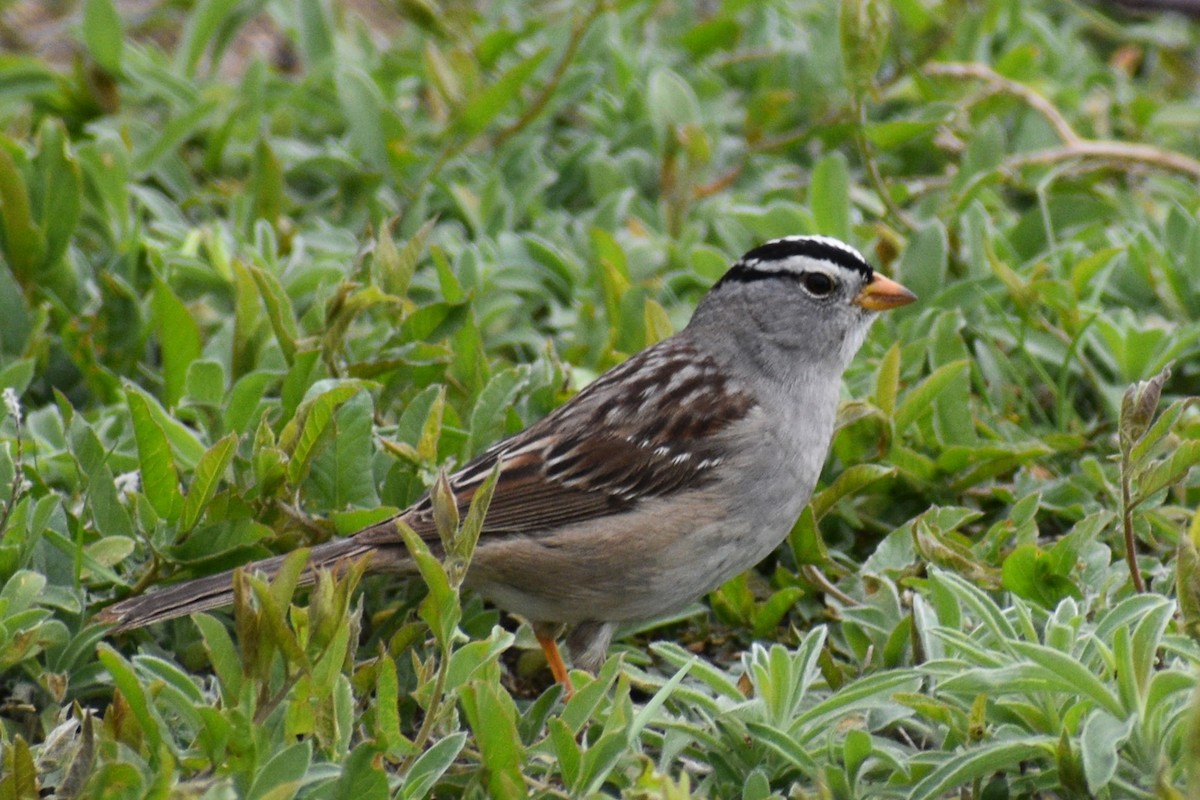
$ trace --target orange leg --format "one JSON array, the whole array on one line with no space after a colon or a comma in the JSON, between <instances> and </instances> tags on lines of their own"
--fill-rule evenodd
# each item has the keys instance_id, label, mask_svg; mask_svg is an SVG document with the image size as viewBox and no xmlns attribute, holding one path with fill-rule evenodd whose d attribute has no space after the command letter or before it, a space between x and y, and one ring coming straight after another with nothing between
<instances>
[{"instance_id":1,"label":"orange leg","mask_svg":"<svg viewBox=\"0 0 1200 800\"><path fill-rule=\"evenodd\" d=\"M553 634L541 631L535 630L536 637L545 655L550 669L555 680L565 688L564 699L570 699L575 693L566 667Z\"/></svg>"}]
</instances>

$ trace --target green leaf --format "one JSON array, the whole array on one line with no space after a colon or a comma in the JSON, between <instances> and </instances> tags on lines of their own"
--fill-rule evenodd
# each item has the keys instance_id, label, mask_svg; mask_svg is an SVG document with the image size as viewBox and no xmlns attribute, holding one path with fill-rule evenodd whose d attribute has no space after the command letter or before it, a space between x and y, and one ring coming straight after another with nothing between
<instances>
[{"instance_id":1,"label":"green leaf","mask_svg":"<svg viewBox=\"0 0 1200 800\"><path fill-rule=\"evenodd\" d=\"M846 158L841 152L835 151L818 162L813 169L809 193L809 204L818 229L822 234L848 241L851 237L850 198L850 178Z\"/></svg>"},{"instance_id":2,"label":"green leaf","mask_svg":"<svg viewBox=\"0 0 1200 800\"><path fill-rule=\"evenodd\" d=\"M10 616L14 616L34 606L47 585L47 579L44 575L28 570L20 570L9 578L0 590L0 600L3 604L3 612Z\"/></svg>"},{"instance_id":3,"label":"green leaf","mask_svg":"<svg viewBox=\"0 0 1200 800\"><path fill-rule=\"evenodd\" d=\"M253 197L254 218L266 220L274 227L278 227L287 196L284 170L267 137L261 136L255 147L251 184Z\"/></svg>"},{"instance_id":4,"label":"green leaf","mask_svg":"<svg viewBox=\"0 0 1200 800\"><path fill-rule=\"evenodd\" d=\"M817 762L801 745L797 740L786 732L765 723L748 721L745 728L757 745L763 746L803 773L811 775L817 774L819 770Z\"/></svg>"},{"instance_id":5,"label":"green leaf","mask_svg":"<svg viewBox=\"0 0 1200 800\"><path fill-rule=\"evenodd\" d=\"M28 745L21 735L17 734L10 745L5 747L0 765L0 800L37 800L41 796L38 787L38 773Z\"/></svg>"},{"instance_id":6,"label":"green leaf","mask_svg":"<svg viewBox=\"0 0 1200 800\"><path fill-rule=\"evenodd\" d=\"M570 727L559 717L549 719L549 739L553 747L553 753L565 785L571 787L578 784L582 758L582 752Z\"/></svg>"},{"instance_id":7,"label":"green leaf","mask_svg":"<svg viewBox=\"0 0 1200 800\"><path fill-rule=\"evenodd\" d=\"M839 33L843 68L857 91L862 92L873 85L887 47L890 21L890 5L880 0L841 0L839 18Z\"/></svg>"},{"instance_id":8,"label":"green leaf","mask_svg":"<svg viewBox=\"0 0 1200 800\"><path fill-rule=\"evenodd\" d=\"M15 360L0 368L0 389L12 388L18 397L24 394L34 377L36 364L32 358L24 358Z\"/></svg>"},{"instance_id":9,"label":"green leaf","mask_svg":"<svg viewBox=\"0 0 1200 800\"><path fill-rule=\"evenodd\" d=\"M112 0L86 0L83 11L83 29L84 41L92 57L104 70L113 75L120 75L123 38L121 20Z\"/></svg>"},{"instance_id":10,"label":"green leaf","mask_svg":"<svg viewBox=\"0 0 1200 800\"><path fill-rule=\"evenodd\" d=\"M830 559L827 548L821 536L813 508L810 503L804 509L789 535L789 543L795 560L798 566L809 565L821 565L829 563Z\"/></svg>"},{"instance_id":11,"label":"green leaf","mask_svg":"<svg viewBox=\"0 0 1200 800\"><path fill-rule=\"evenodd\" d=\"M736 45L743 29L736 18L731 15L723 14L703 20L684 33L680 38L680 43L690 54L693 59L699 60L719 50L732 49Z\"/></svg>"},{"instance_id":12,"label":"green leaf","mask_svg":"<svg viewBox=\"0 0 1200 800\"><path fill-rule=\"evenodd\" d=\"M131 537L123 536L107 536L86 546L85 550L88 557L98 564L110 567L123 561L134 550L135 542Z\"/></svg>"},{"instance_id":13,"label":"green leaf","mask_svg":"<svg viewBox=\"0 0 1200 800\"><path fill-rule=\"evenodd\" d=\"M499 78L469 99L458 111L452 124L452 130L459 136L472 138L484 131L506 107L519 98L521 90L528 84L533 74L550 52L548 48L543 47L510 68Z\"/></svg>"},{"instance_id":14,"label":"green leaf","mask_svg":"<svg viewBox=\"0 0 1200 800\"><path fill-rule=\"evenodd\" d=\"M604 734L584 751L577 787L583 790L578 792L579 796L595 796L616 766L627 746L627 736L623 730Z\"/></svg>"},{"instance_id":15,"label":"green leaf","mask_svg":"<svg viewBox=\"0 0 1200 800\"><path fill-rule=\"evenodd\" d=\"M4 256L18 282L27 291L31 290L38 265L42 263L46 249L46 242L42 233L34 223L26 181L6 147L7 139L0 138L0 223L3 227L3 235L0 240L4 247Z\"/></svg>"},{"instance_id":16,"label":"green leaf","mask_svg":"<svg viewBox=\"0 0 1200 800\"><path fill-rule=\"evenodd\" d=\"M656 301L650 298L646 298L644 308L645 345L650 346L671 336L675 332L668 313L664 307Z\"/></svg>"},{"instance_id":17,"label":"green leaf","mask_svg":"<svg viewBox=\"0 0 1200 800\"><path fill-rule=\"evenodd\" d=\"M187 16L181 43L176 50L175 67L179 73L190 78L195 74L196 68L206 49L217 40L222 27L227 25L234 16L240 0L200 0Z\"/></svg>"},{"instance_id":18,"label":"green leaf","mask_svg":"<svg viewBox=\"0 0 1200 800\"><path fill-rule=\"evenodd\" d=\"M900 361L900 342L895 342L888 350L880 361L875 391L874 401L875 405L885 416L890 417L894 412L899 391Z\"/></svg>"},{"instance_id":19,"label":"green leaf","mask_svg":"<svg viewBox=\"0 0 1200 800\"><path fill-rule=\"evenodd\" d=\"M869 676L843 686L839 691L795 716L787 732L802 744L827 733L827 725L858 711L874 707L892 708L891 697L897 691L914 691L921 680L913 670L894 669ZM814 666L819 652L814 652L812 661Z\"/></svg>"},{"instance_id":20,"label":"green leaf","mask_svg":"<svg viewBox=\"0 0 1200 800\"><path fill-rule=\"evenodd\" d=\"M425 599L421 602L420 615L429 627L443 651L448 650L461 617L458 594L451 585L447 572L439 560L433 556L425 542L401 519L397 519L395 528L401 536L429 591Z\"/></svg>"},{"instance_id":21,"label":"green leaf","mask_svg":"<svg viewBox=\"0 0 1200 800\"><path fill-rule=\"evenodd\" d=\"M752 617L752 633L757 638L767 638L772 636L785 616L804 594L804 590L796 586L789 586L772 593L766 601L757 605L754 609Z\"/></svg>"},{"instance_id":22,"label":"green leaf","mask_svg":"<svg viewBox=\"0 0 1200 800\"><path fill-rule=\"evenodd\" d=\"M459 562L458 567L464 571L473 554L486 518L486 514L501 472L501 464L497 463L472 495L468 512L451 543L449 553Z\"/></svg>"},{"instance_id":23,"label":"green leaf","mask_svg":"<svg viewBox=\"0 0 1200 800\"><path fill-rule=\"evenodd\" d=\"M1176 560L1175 588L1184 629L1195 641L1200 641L1200 513L1196 513L1193 518L1188 534L1180 537Z\"/></svg>"},{"instance_id":24,"label":"green leaf","mask_svg":"<svg viewBox=\"0 0 1200 800\"><path fill-rule=\"evenodd\" d=\"M430 235L437 223L437 219L429 219L421 225L400 250L397 249L391 233L386 226L382 229L377 239L373 263L376 282L389 294L401 297L406 296L410 284Z\"/></svg>"},{"instance_id":25,"label":"green leaf","mask_svg":"<svg viewBox=\"0 0 1200 800\"><path fill-rule=\"evenodd\" d=\"M309 467L338 408L365 388L365 383L355 380L323 381L313 385L309 397L298 408L294 417L288 422L280 436L279 446L290 458L287 467L288 483L294 486L299 484L307 474Z\"/></svg>"},{"instance_id":26,"label":"green leaf","mask_svg":"<svg viewBox=\"0 0 1200 800\"><path fill-rule=\"evenodd\" d=\"M322 0L295 0L296 10L296 20L300 33L299 40L301 53L309 70L315 70L333 58L335 51L333 36L336 27L326 15Z\"/></svg>"},{"instance_id":27,"label":"green leaf","mask_svg":"<svg viewBox=\"0 0 1200 800\"><path fill-rule=\"evenodd\" d=\"M745 698L731 675L704 660L697 660L695 655L673 642L660 641L650 644L651 651L679 670L688 665L690 677L703 683L716 694L734 702L741 702Z\"/></svg>"},{"instance_id":28,"label":"green leaf","mask_svg":"<svg viewBox=\"0 0 1200 800\"><path fill-rule=\"evenodd\" d=\"M636 741L643 731L661 711L667 701L675 692L696 663L694 658L677 669L674 675L656 691L653 697L634 716L627 733L630 741Z\"/></svg>"},{"instance_id":29,"label":"green leaf","mask_svg":"<svg viewBox=\"0 0 1200 800\"><path fill-rule=\"evenodd\" d=\"M517 394L527 385L530 372L529 368L522 366L497 371L476 397L470 420L470 435L467 443L466 454L471 455L479 453L488 445L494 442L504 434L503 425L513 401Z\"/></svg>"},{"instance_id":30,"label":"green leaf","mask_svg":"<svg viewBox=\"0 0 1200 800\"><path fill-rule=\"evenodd\" d=\"M374 743L366 742L357 746L344 761L342 765L342 775L334 787L332 797L349 798L353 800L387 800L390 796L387 774L378 762L379 751Z\"/></svg>"},{"instance_id":31,"label":"green leaf","mask_svg":"<svg viewBox=\"0 0 1200 800\"><path fill-rule=\"evenodd\" d=\"M1098 709L1089 716L1083 727L1079 742L1085 778L1090 792L1102 793L1115 775L1119 764L1119 750L1129 736L1136 719L1135 717L1118 718Z\"/></svg>"},{"instance_id":32,"label":"green leaf","mask_svg":"<svg viewBox=\"0 0 1200 800\"><path fill-rule=\"evenodd\" d=\"M517 709L510 695L496 682L475 681L462 688L460 695L460 702L473 732L488 778L488 796L495 798L525 798L527 793L521 769L525 750L519 738L516 722Z\"/></svg>"},{"instance_id":33,"label":"green leaf","mask_svg":"<svg viewBox=\"0 0 1200 800\"><path fill-rule=\"evenodd\" d=\"M947 286L949 243L946 228L940 221L933 221L915 231L902 255L897 271L899 281L922 299L921 306L925 306L943 293Z\"/></svg>"},{"instance_id":34,"label":"green leaf","mask_svg":"<svg viewBox=\"0 0 1200 800\"><path fill-rule=\"evenodd\" d=\"M906 392L893 417L896 434L900 434L924 415L931 412L934 400L949 386L963 378L969 369L970 361L961 360L941 365L916 386Z\"/></svg>"},{"instance_id":35,"label":"green leaf","mask_svg":"<svg viewBox=\"0 0 1200 800\"><path fill-rule=\"evenodd\" d=\"M167 412L155 398L133 383L127 381L124 385L126 395L132 393L137 395L150 417L165 435L171 447L171 451L179 464L186 469L194 469L206 450L205 446L194 432Z\"/></svg>"},{"instance_id":36,"label":"green leaf","mask_svg":"<svg viewBox=\"0 0 1200 800\"><path fill-rule=\"evenodd\" d=\"M1169 364L1157 374L1148 380L1135 383L1127 389L1122 399L1119 422L1119 436L1122 452L1129 453L1134 443L1141 439L1149 428L1156 412L1163 386L1172 373Z\"/></svg>"},{"instance_id":37,"label":"green leaf","mask_svg":"<svg viewBox=\"0 0 1200 800\"><path fill-rule=\"evenodd\" d=\"M273 273L255 265L246 265L245 268L251 277L262 299L279 347L288 365L293 365L296 351L296 342L299 337L296 321L290 300L282 285Z\"/></svg>"},{"instance_id":38,"label":"green leaf","mask_svg":"<svg viewBox=\"0 0 1200 800\"><path fill-rule=\"evenodd\" d=\"M413 744L401 733L399 708L400 696L397 670L395 661L381 644L378 659L374 701L372 707L374 721L372 730L375 738L390 756L399 757L413 753Z\"/></svg>"},{"instance_id":39,"label":"green leaf","mask_svg":"<svg viewBox=\"0 0 1200 800\"><path fill-rule=\"evenodd\" d=\"M1197 402L1197 398L1186 398L1173 403L1156 418L1153 424L1149 428L1131 447L1129 453L1129 461L1135 468L1140 467L1143 463L1165 439L1186 410Z\"/></svg>"},{"instance_id":40,"label":"green leaf","mask_svg":"<svg viewBox=\"0 0 1200 800\"><path fill-rule=\"evenodd\" d=\"M183 507L180 523L183 531L190 531L200 519L201 515L214 496L218 485L236 451L238 443L238 435L231 433L219 441L203 454L196 468Z\"/></svg>"},{"instance_id":41,"label":"green leaf","mask_svg":"<svg viewBox=\"0 0 1200 800\"><path fill-rule=\"evenodd\" d=\"M359 392L338 408L329 424L328 443L312 461L306 487L313 500L328 509L369 508L380 504L372 471L372 460L375 453L373 433L374 403L369 392Z\"/></svg>"},{"instance_id":42,"label":"green leaf","mask_svg":"<svg viewBox=\"0 0 1200 800\"><path fill-rule=\"evenodd\" d=\"M1071 569L1075 564L1061 565L1055 556L1042 551L1037 545L1026 544L1016 547L1005 559L1002 566L1002 585L1014 594L1037 603L1044 608L1051 609L1057 606L1059 602L1067 597L1082 598L1082 593L1071 580L1069 574L1059 574L1060 565Z\"/></svg>"},{"instance_id":43,"label":"green leaf","mask_svg":"<svg viewBox=\"0 0 1200 800\"><path fill-rule=\"evenodd\" d=\"M428 797L436 783L457 758L467 741L467 733L460 731L445 737L432 746L415 761L405 776L400 795L405 800L417 800Z\"/></svg>"},{"instance_id":44,"label":"green leaf","mask_svg":"<svg viewBox=\"0 0 1200 800\"><path fill-rule=\"evenodd\" d=\"M648 117L659 142L667 142L672 140L677 130L687 125L698 124L701 120L699 102L693 89L680 75L665 67L657 67L649 76L646 83L646 100Z\"/></svg>"},{"instance_id":45,"label":"green leaf","mask_svg":"<svg viewBox=\"0 0 1200 800\"><path fill-rule=\"evenodd\" d=\"M167 407L177 406L185 391L188 369L201 355L201 336L199 328L187 307L175 294L165 281L156 276L153 294L154 310L158 331L158 339L162 354L163 366L163 394Z\"/></svg>"},{"instance_id":46,"label":"green leaf","mask_svg":"<svg viewBox=\"0 0 1200 800\"><path fill-rule=\"evenodd\" d=\"M1148 499L1157 492L1167 488L1183 480L1192 467L1200 463L1200 440L1192 439L1181 442L1168 457L1154 462L1138 471L1135 476L1137 492L1133 502L1140 503Z\"/></svg>"},{"instance_id":47,"label":"green leaf","mask_svg":"<svg viewBox=\"0 0 1200 800\"><path fill-rule=\"evenodd\" d=\"M194 405L208 406L215 409L220 407L225 394L226 381L224 368L220 361L209 359L198 359L188 365L185 383L184 401Z\"/></svg>"},{"instance_id":48,"label":"green leaf","mask_svg":"<svg viewBox=\"0 0 1200 800\"><path fill-rule=\"evenodd\" d=\"M852 780L856 777L861 766L872 753L873 749L872 737L867 731L859 730L852 730L847 733L843 746L843 759L848 774Z\"/></svg>"},{"instance_id":49,"label":"green leaf","mask_svg":"<svg viewBox=\"0 0 1200 800\"><path fill-rule=\"evenodd\" d=\"M815 517L818 521L844 497L852 496L867 486L896 474L896 468L879 464L857 464L842 471L830 486L813 496L811 503Z\"/></svg>"},{"instance_id":50,"label":"green leaf","mask_svg":"<svg viewBox=\"0 0 1200 800\"><path fill-rule=\"evenodd\" d=\"M1045 670L1045 677L1063 691L1091 698L1097 705L1119 718L1124 718L1127 713L1117 696L1096 676L1092 670L1070 655L1042 645L1030 642L1012 641L1009 645L1015 652L1035 662Z\"/></svg>"},{"instance_id":51,"label":"green leaf","mask_svg":"<svg viewBox=\"0 0 1200 800\"><path fill-rule=\"evenodd\" d=\"M381 123L386 114L387 105L379 88L365 71L352 64L339 64L335 77L338 100L349 129L351 141L358 150L365 162L376 169L384 169L387 165L387 138Z\"/></svg>"},{"instance_id":52,"label":"green leaf","mask_svg":"<svg viewBox=\"0 0 1200 800\"><path fill-rule=\"evenodd\" d=\"M87 475L88 507L97 530L103 536L111 536L132 538L134 534L134 527L128 511L121 502L111 469L105 463L93 468Z\"/></svg>"},{"instance_id":53,"label":"green leaf","mask_svg":"<svg viewBox=\"0 0 1200 800\"><path fill-rule=\"evenodd\" d=\"M142 490L158 515L172 522L178 521L183 508L183 498L179 485L179 475L166 434L151 412L150 403L144 394L129 384L126 388L126 400L132 418L140 466Z\"/></svg>"},{"instance_id":54,"label":"green leaf","mask_svg":"<svg viewBox=\"0 0 1200 800\"><path fill-rule=\"evenodd\" d=\"M206 100L197 103L187 110L170 118L147 143L133 153L132 171L140 176L153 170L189 138L196 135L206 124L209 116L218 108L215 100Z\"/></svg>"},{"instance_id":55,"label":"green leaf","mask_svg":"<svg viewBox=\"0 0 1200 800\"><path fill-rule=\"evenodd\" d=\"M909 796L913 800L933 800L997 772L1020 773L1022 762L1034 762L1054 756L1057 742L1053 737L1032 737L1006 742L993 742L963 750L942 758L938 767L927 775L914 786Z\"/></svg>"},{"instance_id":56,"label":"green leaf","mask_svg":"<svg viewBox=\"0 0 1200 800\"><path fill-rule=\"evenodd\" d=\"M401 336L404 341L436 341L447 338L457 330L468 316L469 308L461 302L452 303L433 303L422 307L404 319L401 329Z\"/></svg>"},{"instance_id":57,"label":"green leaf","mask_svg":"<svg viewBox=\"0 0 1200 800\"><path fill-rule=\"evenodd\" d=\"M884 151L895 149L916 139L929 136L946 124L947 117L943 115L932 119L902 119L874 122L865 126L864 133L870 144Z\"/></svg>"},{"instance_id":58,"label":"green leaf","mask_svg":"<svg viewBox=\"0 0 1200 800\"><path fill-rule=\"evenodd\" d=\"M48 118L38 129L38 151L33 165L40 180L36 193L31 186L30 196L38 223L44 236L45 250L42 256L42 268L47 271L51 286L67 300L74 289L75 276L73 272L57 269L75 233L82 209L83 184L80 167L71 151L69 134L62 121Z\"/></svg>"},{"instance_id":59,"label":"green leaf","mask_svg":"<svg viewBox=\"0 0 1200 800\"><path fill-rule=\"evenodd\" d=\"M247 800L287 800L295 795L308 771L311 761L312 741L302 741L284 748L276 753L257 771L246 795Z\"/></svg>"},{"instance_id":60,"label":"green leaf","mask_svg":"<svg viewBox=\"0 0 1200 800\"><path fill-rule=\"evenodd\" d=\"M939 442L944 446L962 445L973 446L978 442L971 410L971 397L969 380L952 382L943 388L935 399L933 426ZM934 322L930 335L929 359L931 365L941 365L971 359L960 332L966 323L958 309L940 314Z\"/></svg>"},{"instance_id":61,"label":"green leaf","mask_svg":"<svg viewBox=\"0 0 1200 800\"><path fill-rule=\"evenodd\" d=\"M132 666L114 649L106 643L101 643L97 649L97 657L108 671L116 687L123 695L147 740L147 755L152 763L159 761L159 751L162 746L172 744L171 736L164 739L162 726Z\"/></svg>"},{"instance_id":62,"label":"green leaf","mask_svg":"<svg viewBox=\"0 0 1200 800\"><path fill-rule=\"evenodd\" d=\"M225 625L207 613L192 614L192 619L200 630L201 637L220 686L222 699L227 704L234 704L241 693L243 682L243 674L241 660Z\"/></svg>"}]
</instances>

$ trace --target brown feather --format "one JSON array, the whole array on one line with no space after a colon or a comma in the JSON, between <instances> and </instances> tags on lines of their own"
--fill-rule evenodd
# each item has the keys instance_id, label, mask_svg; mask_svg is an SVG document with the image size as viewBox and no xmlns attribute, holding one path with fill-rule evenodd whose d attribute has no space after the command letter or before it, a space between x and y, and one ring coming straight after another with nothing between
<instances>
[{"instance_id":1,"label":"brown feather","mask_svg":"<svg viewBox=\"0 0 1200 800\"><path fill-rule=\"evenodd\" d=\"M731 384L716 364L679 338L639 353L593 382L565 405L531 427L491 447L449 477L461 517L465 515L476 492L499 461L502 469L486 516L479 547L487 547L488 537L544 534L566 526L628 510L645 499L706 486L719 459L715 436L750 412L754 405L749 395ZM368 527L349 538L314 547L300 585L312 584L317 568L328 568L345 559L373 555L369 571L397 570L407 558L395 521L403 518L437 553L441 549L428 493L401 515ZM114 604L100 613L101 621L116 623L121 631L230 603L232 571L168 587ZM274 575L283 557L275 557L247 566Z\"/></svg>"}]
</instances>

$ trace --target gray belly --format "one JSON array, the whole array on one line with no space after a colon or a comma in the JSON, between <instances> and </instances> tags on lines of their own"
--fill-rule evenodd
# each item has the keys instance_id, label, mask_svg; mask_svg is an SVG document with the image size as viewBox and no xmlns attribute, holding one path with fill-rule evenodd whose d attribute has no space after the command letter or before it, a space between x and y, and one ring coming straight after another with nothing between
<instances>
[{"instance_id":1,"label":"gray belly","mask_svg":"<svg viewBox=\"0 0 1200 800\"><path fill-rule=\"evenodd\" d=\"M490 542L482 539L468 575L468 584L497 605L534 621L573 623L588 621L615 622L646 620L677 611L761 560L785 538L808 496L795 486L791 498L740 498L756 507L752 514L741 508L731 515L733 503L720 503L698 492L690 503L670 502L670 514L653 507L662 500L648 502L634 512L605 520L585 523L554 535L510 537Z\"/></svg>"}]
</instances>

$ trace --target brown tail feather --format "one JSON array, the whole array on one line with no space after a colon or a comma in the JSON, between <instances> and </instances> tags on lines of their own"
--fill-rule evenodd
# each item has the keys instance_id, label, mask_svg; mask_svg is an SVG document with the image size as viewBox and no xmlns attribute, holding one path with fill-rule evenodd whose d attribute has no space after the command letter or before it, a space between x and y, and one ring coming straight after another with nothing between
<instances>
[{"instance_id":1,"label":"brown tail feather","mask_svg":"<svg viewBox=\"0 0 1200 800\"><path fill-rule=\"evenodd\" d=\"M114 633L138 628L157 622L229 605L233 599L232 577L233 570L184 582L121 601L102 610L97 617L99 622L115 624ZM317 569L327 569L344 560L357 558L378 551L372 547L348 538L325 543L312 548L304 571L299 580L299 586L308 586L315 582ZM269 577L274 577L286 556L277 556L245 565L242 569L264 573Z\"/></svg>"}]
</instances>

